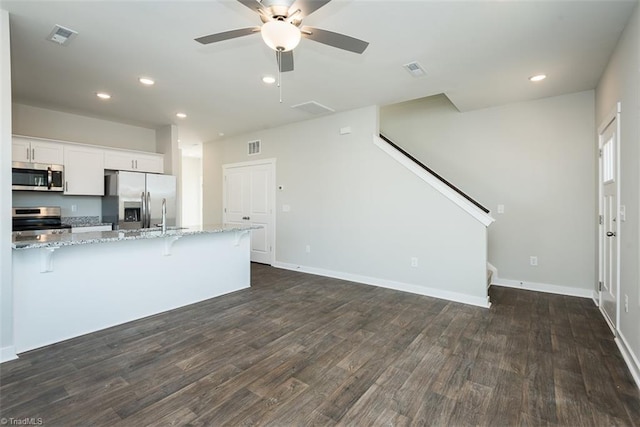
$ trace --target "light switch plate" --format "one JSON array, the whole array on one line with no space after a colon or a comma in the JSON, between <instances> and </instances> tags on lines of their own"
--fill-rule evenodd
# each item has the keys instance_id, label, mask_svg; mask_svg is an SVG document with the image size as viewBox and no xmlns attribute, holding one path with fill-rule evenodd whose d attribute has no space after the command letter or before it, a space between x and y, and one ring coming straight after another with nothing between
<instances>
[{"instance_id":1,"label":"light switch plate","mask_svg":"<svg viewBox=\"0 0 640 427\"><path fill-rule=\"evenodd\" d=\"M282 204L282 211L285 212L290 212L291 208L290 205L288 205L284 204L283 206Z\"/></svg>"},{"instance_id":2,"label":"light switch plate","mask_svg":"<svg viewBox=\"0 0 640 427\"><path fill-rule=\"evenodd\" d=\"M626 221L626 209L625 205L621 205L620 208L619 216L621 221Z\"/></svg>"},{"instance_id":3,"label":"light switch plate","mask_svg":"<svg viewBox=\"0 0 640 427\"><path fill-rule=\"evenodd\" d=\"M499 204L497 207L497 213L502 214L504 213L505 206L503 204Z\"/></svg>"}]
</instances>

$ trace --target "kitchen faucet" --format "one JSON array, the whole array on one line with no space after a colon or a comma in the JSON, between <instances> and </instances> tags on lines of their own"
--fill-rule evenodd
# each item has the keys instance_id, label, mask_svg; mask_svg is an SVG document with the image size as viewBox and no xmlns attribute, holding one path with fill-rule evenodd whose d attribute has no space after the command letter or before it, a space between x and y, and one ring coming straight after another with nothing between
<instances>
[{"instance_id":1,"label":"kitchen faucet","mask_svg":"<svg viewBox=\"0 0 640 427\"><path fill-rule=\"evenodd\" d=\"M156 224L156 226L161 226L161 231L164 235L165 234L167 230L166 221L166 198L162 198L162 219L160 224Z\"/></svg>"},{"instance_id":2,"label":"kitchen faucet","mask_svg":"<svg viewBox=\"0 0 640 427\"><path fill-rule=\"evenodd\" d=\"M162 201L162 220L161 224L162 228L162 232L163 234L166 233L166 208L166 198L163 198Z\"/></svg>"}]
</instances>

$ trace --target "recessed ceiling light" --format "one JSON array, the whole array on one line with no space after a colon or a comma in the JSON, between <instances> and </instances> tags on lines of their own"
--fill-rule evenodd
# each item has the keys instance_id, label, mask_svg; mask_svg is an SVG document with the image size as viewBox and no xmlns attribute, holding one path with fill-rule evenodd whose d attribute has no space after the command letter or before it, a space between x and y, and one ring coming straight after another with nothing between
<instances>
[{"instance_id":1,"label":"recessed ceiling light","mask_svg":"<svg viewBox=\"0 0 640 427\"><path fill-rule=\"evenodd\" d=\"M225 135L223 132L219 132L218 134L221 138L222 137Z\"/></svg>"},{"instance_id":2,"label":"recessed ceiling light","mask_svg":"<svg viewBox=\"0 0 640 427\"><path fill-rule=\"evenodd\" d=\"M149 78L145 77L140 77L139 80L140 83L147 86L150 86L155 84L155 81Z\"/></svg>"},{"instance_id":3,"label":"recessed ceiling light","mask_svg":"<svg viewBox=\"0 0 640 427\"><path fill-rule=\"evenodd\" d=\"M267 84L271 84L275 83L276 79L272 76L264 76L262 79L263 82Z\"/></svg>"},{"instance_id":4,"label":"recessed ceiling light","mask_svg":"<svg viewBox=\"0 0 640 427\"><path fill-rule=\"evenodd\" d=\"M176 113L176 117L183 119L187 117L188 116L184 113L178 112L180 113Z\"/></svg>"},{"instance_id":5,"label":"recessed ceiling light","mask_svg":"<svg viewBox=\"0 0 640 427\"><path fill-rule=\"evenodd\" d=\"M546 79L547 76L544 74L538 74L540 75L536 75L529 77L529 79L530 81L535 82L541 81L545 79Z\"/></svg>"},{"instance_id":6,"label":"recessed ceiling light","mask_svg":"<svg viewBox=\"0 0 640 427\"><path fill-rule=\"evenodd\" d=\"M100 92L96 93L96 96L101 99L106 100L110 99L111 97L111 95L107 93L103 92Z\"/></svg>"}]
</instances>

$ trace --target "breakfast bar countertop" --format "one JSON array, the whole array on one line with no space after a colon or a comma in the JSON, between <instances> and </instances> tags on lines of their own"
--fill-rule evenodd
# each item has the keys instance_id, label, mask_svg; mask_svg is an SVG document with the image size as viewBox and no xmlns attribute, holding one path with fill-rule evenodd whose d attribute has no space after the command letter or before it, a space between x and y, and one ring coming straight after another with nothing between
<instances>
[{"instance_id":1,"label":"breakfast bar countertop","mask_svg":"<svg viewBox=\"0 0 640 427\"><path fill-rule=\"evenodd\" d=\"M52 234L37 236L27 236L23 237L17 236L12 236L12 248L18 250L26 249L49 248L55 248L65 246L91 244L130 240L151 239L165 237L180 237L190 235L232 232L242 232L261 228L261 226L253 225L221 224L213 224L211 225L185 227L168 227L167 231L163 233L160 228L154 228L143 230L121 230L78 233Z\"/></svg>"}]
</instances>

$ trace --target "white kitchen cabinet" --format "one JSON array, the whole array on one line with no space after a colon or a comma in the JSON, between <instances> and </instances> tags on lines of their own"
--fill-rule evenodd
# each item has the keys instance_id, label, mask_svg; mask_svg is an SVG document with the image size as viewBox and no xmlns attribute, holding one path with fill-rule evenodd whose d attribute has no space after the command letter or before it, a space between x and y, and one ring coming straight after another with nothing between
<instances>
[{"instance_id":1,"label":"white kitchen cabinet","mask_svg":"<svg viewBox=\"0 0 640 427\"><path fill-rule=\"evenodd\" d=\"M12 161L51 164L63 164L64 155L63 144L55 142L32 139L21 137L12 137Z\"/></svg>"},{"instance_id":2,"label":"white kitchen cabinet","mask_svg":"<svg viewBox=\"0 0 640 427\"><path fill-rule=\"evenodd\" d=\"M143 172L160 173L164 173L164 156L161 154L149 153L145 153L123 150L117 150L107 149L105 153L104 165L105 169Z\"/></svg>"},{"instance_id":3,"label":"white kitchen cabinet","mask_svg":"<svg viewBox=\"0 0 640 427\"><path fill-rule=\"evenodd\" d=\"M64 195L104 195L104 150L78 145L69 144L64 146L64 166L65 180Z\"/></svg>"}]
</instances>

